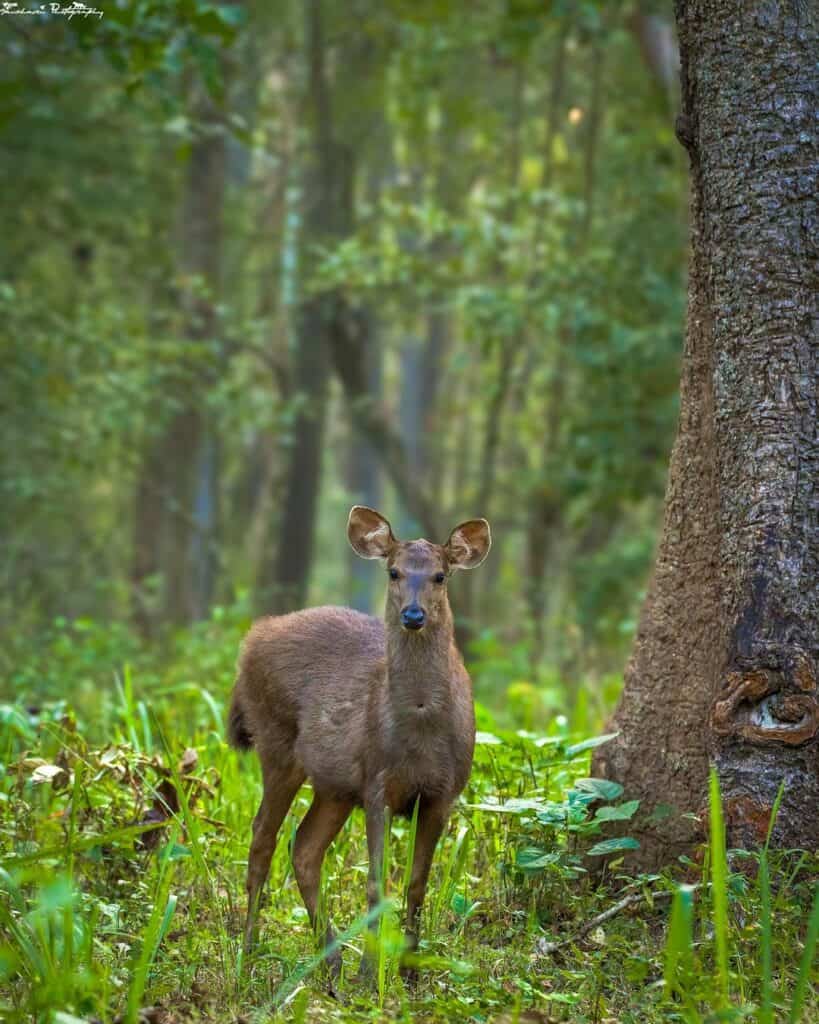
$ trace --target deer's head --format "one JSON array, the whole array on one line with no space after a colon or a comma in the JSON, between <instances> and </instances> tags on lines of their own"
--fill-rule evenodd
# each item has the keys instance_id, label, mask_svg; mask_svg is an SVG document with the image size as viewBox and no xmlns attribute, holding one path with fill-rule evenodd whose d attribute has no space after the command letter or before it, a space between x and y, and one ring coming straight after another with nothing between
<instances>
[{"instance_id":1,"label":"deer's head","mask_svg":"<svg viewBox=\"0 0 819 1024\"><path fill-rule=\"evenodd\" d=\"M388 521L378 512L365 506L353 506L349 516L347 532L349 542L359 556L370 559L381 559L385 562L388 580L387 617L398 620L405 630L418 631L439 621L448 605L447 582L453 570L475 568L484 560L491 546L491 536L488 522L484 519L467 520L455 528L444 545L438 545L423 539L402 542L396 538Z\"/></svg>"}]
</instances>

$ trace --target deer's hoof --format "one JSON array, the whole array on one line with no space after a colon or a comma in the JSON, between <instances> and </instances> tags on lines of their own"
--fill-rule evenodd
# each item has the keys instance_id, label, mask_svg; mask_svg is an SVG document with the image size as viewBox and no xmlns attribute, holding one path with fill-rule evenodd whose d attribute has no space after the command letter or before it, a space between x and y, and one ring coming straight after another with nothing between
<instances>
[{"instance_id":1,"label":"deer's hoof","mask_svg":"<svg viewBox=\"0 0 819 1024\"><path fill-rule=\"evenodd\" d=\"M340 950L336 950L333 954L329 955L326 959L326 965L330 978L335 981L340 977L343 964L342 956Z\"/></svg>"},{"instance_id":2,"label":"deer's hoof","mask_svg":"<svg viewBox=\"0 0 819 1024\"><path fill-rule=\"evenodd\" d=\"M399 973L406 987L414 991L417 987L419 976L414 956L411 954L401 962L399 969Z\"/></svg>"},{"instance_id":3,"label":"deer's hoof","mask_svg":"<svg viewBox=\"0 0 819 1024\"><path fill-rule=\"evenodd\" d=\"M346 995L342 992L338 986L338 977L334 976L327 982L326 993L330 998L341 1004L345 1004L348 1000Z\"/></svg>"},{"instance_id":4,"label":"deer's hoof","mask_svg":"<svg viewBox=\"0 0 819 1024\"><path fill-rule=\"evenodd\" d=\"M370 987L374 987L377 980L377 966L375 961L369 956L365 954L360 961L359 968L356 980L361 984Z\"/></svg>"},{"instance_id":5,"label":"deer's hoof","mask_svg":"<svg viewBox=\"0 0 819 1024\"><path fill-rule=\"evenodd\" d=\"M407 967L402 966L400 969L400 975L405 986L412 991L416 991L419 977L416 967Z\"/></svg>"}]
</instances>

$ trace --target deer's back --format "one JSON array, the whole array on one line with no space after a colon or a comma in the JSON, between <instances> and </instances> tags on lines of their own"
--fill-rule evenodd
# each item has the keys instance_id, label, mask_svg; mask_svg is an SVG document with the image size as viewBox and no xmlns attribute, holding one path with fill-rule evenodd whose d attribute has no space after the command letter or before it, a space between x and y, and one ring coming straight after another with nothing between
<instances>
[{"instance_id":1,"label":"deer's back","mask_svg":"<svg viewBox=\"0 0 819 1024\"><path fill-rule=\"evenodd\" d=\"M262 760L296 755L316 788L348 792L357 788L360 765L366 753L368 713L374 691L383 683L385 668L385 638L383 622L374 617L341 607L319 607L257 620L245 639L239 665L240 700L257 750Z\"/></svg>"},{"instance_id":2,"label":"deer's back","mask_svg":"<svg viewBox=\"0 0 819 1024\"><path fill-rule=\"evenodd\" d=\"M289 709L295 714L318 697L330 697L333 691L352 692L367 684L371 678L373 666L384 659L385 643L383 623L377 618L344 607L319 607L306 609L281 616L263 618L254 623L245 639L240 659L240 671L248 695L262 695L276 702L277 712Z\"/></svg>"}]
</instances>

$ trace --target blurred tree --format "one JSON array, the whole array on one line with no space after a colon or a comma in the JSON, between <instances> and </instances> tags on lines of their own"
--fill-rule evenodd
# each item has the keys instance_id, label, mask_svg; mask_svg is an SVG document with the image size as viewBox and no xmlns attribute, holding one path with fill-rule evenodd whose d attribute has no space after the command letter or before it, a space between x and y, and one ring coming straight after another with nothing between
<instances>
[{"instance_id":1,"label":"blurred tree","mask_svg":"<svg viewBox=\"0 0 819 1024\"><path fill-rule=\"evenodd\" d=\"M348 485L354 502L378 509L382 503L383 491L380 460L366 437L352 430L350 439ZM348 555L348 569L350 576L350 605L358 610L369 613L373 611L373 575L370 566L350 548ZM377 403L382 400L383 376L383 353L376 325L368 325L365 359L368 370L368 393L370 400Z\"/></svg>"},{"instance_id":2,"label":"blurred tree","mask_svg":"<svg viewBox=\"0 0 819 1024\"><path fill-rule=\"evenodd\" d=\"M122 618L135 609L145 625L207 617L210 606L250 594L259 612L306 602L363 600L374 589L372 567L357 561L355 578L339 533L350 502L379 500L420 533L439 540L457 519L488 512L496 529L492 558L455 611L470 622L476 651L525 646L533 682L562 670L571 679L615 668L628 641L651 552L675 412L683 253L682 161L675 154L665 89L630 15L645 5L522 1L499 5L371 0L224 4L176 0L139 9L115 4L99 22L46 18L12 27L0 39L0 158L5 171L0 335L9 372L0 383L5 452L0 530L7 545L1 615L14 636L34 635L56 615Z\"/></svg>"},{"instance_id":3,"label":"blurred tree","mask_svg":"<svg viewBox=\"0 0 819 1024\"><path fill-rule=\"evenodd\" d=\"M340 313L338 296L328 292L301 296L293 357L293 385L298 406L293 420L282 513L276 525L275 562L260 575L256 603L261 609L285 611L305 605L313 554L314 533L318 502L331 355L331 336ZM306 169L308 186L305 190L305 275L309 275L313 260L313 247L344 237L352 230L354 212L353 199L355 156L350 147L339 139L333 106L333 91L328 69L325 15L323 0L310 0L305 9L305 44L310 120L310 159Z\"/></svg>"},{"instance_id":4,"label":"blurred tree","mask_svg":"<svg viewBox=\"0 0 819 1024\"><path fill-rule=\"evenodd\" d=\"M620 780L644 811L642 861L659 863L688 848L697 835L690 815L704 809L709 757L719 770L730 844L747 847L764 842L779 785L786 787L773 835L782 846L816 849L819 838L819 697L819 524L817 520L819 343L815 255L806 245L806 226L816 225L819 169L813 121L819 95L815 58L819 44L819 14L815 5L783 2L714 4L678 0L676 7L681 48L683 109L677 131L690 156L692 180L692 253L679 430L671 461L662 540L614 725L619 737L596 754L594 773ZM725 25L732 24L731 44L726 46Z\"/></svg>"},{"instance_id":5,"label":"blurred tree","mask_svg":"<svg viewBox=\"0 0 819 1024\"><path fill-rule=\"evenodd\" d=\"M219 326L215 310L220 290L222 266L222 218L226 181L226 141L222 115L200 81L196 84L191 114L192 138L179 221L180 301L183 313L185 335L192 343L170 386L173 392L162 396L166 422L150 440L136 492L133 584L138 595L148 578L164 577L164 593L160 612L162 621L177 623L196 621L209 613L217 573L220 445L208 406L208 393L219 367Z\"/></svg>"}]
</instances>

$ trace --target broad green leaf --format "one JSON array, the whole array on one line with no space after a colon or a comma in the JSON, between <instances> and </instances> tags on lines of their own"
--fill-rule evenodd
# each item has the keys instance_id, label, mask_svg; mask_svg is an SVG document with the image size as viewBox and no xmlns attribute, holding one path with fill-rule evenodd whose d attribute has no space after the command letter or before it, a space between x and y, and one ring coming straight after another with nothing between
<instances>
[{"instance_id":1,"label":"broad green leaf","mask_svg":"<svg viewBox=\"0 0 819 1024\"><path fill-rule=\"evenodd\" d=\"M514 798L503 803L486 802L475 804L470 804L464 805L469 809L486 811L492 813L516 814L533 813L541 811L544 804L540 801Z\"/></svg>"},{"instance_id":2,"label":"broad green leaf","mask_svg":"<svg viewBox=\"0 0 819 1024\"><path fill-rule=\"evenodd\" d=\"M173 861L192 856L190 849L183 845L178 843L169 843L159 851L160 860L164 861L166 860Z\"/></svg>"},{"instance_id":3,"label":"broad green leaf","mask_svg":"<svg viewBox=\"0 0 819 1024\"><path fill-rule=\"evenodd\" d=\"M550 865L558 862L560 858L560 854L555 851L548 851L536 846L520 848L516 853L515 860L515 866L521 870L526 871L538 871Z\"/></svg>"},{"instance_id":4,"label":"broad green leaf","mask_svg":"<svg viewBox=\"0 0 819 1024\"><path fill-rule=\"evenodd\" d=\"M630 820L638 809L640 804L640 800L632 800L616 806L604 806L599 808L595 815L595 819L599 821L623 821Z\"/></svg>"},{"instance_id":5,"label":"broad green leaf","mask_svg":"<svg viewBox=\"0 0 819 1024\"><path fill-rule=\"evenodd\" d=\"M616 733L606 734L590 738L569 746L566 751L567 755L572 756L597 747L609 742L618 736L619 732Z\"/></svg>"},{"instance_id":6,"label":"broad green leaf","mask_svg":"<svg viewBox=\"0 0 819 1024\"><path fill-rule=\"evenodd\" d=\"M603 856L631 850L639 849L640 845L639 841L631 837L616 837L599 842L586 851L588 856Z\"/></svg>"},{"instance_id":7,"label":"broad green leaf","mask_svg":"<svg viewBox=\"0 0 819 1024\"><path fill-rule=\"evenodd\" d=\"M457 917L464 919L473 914L480 905L480 901L471 901L462 893L454 893L450 902L451 909Z\"/></svg>"},{"instance_id":8,"label":"broad green leaf","mask_svg":"<svg viewBox=\"0 0 819 1024\"><path fill-rule=\"evenodd\" d=\"M574 785L576 789L593 794L596 797L608 801L612 801L618 799L623 793L623 786L615 781L596 778L583 778L576 781Z\"/></svg>"}]
</instances>

